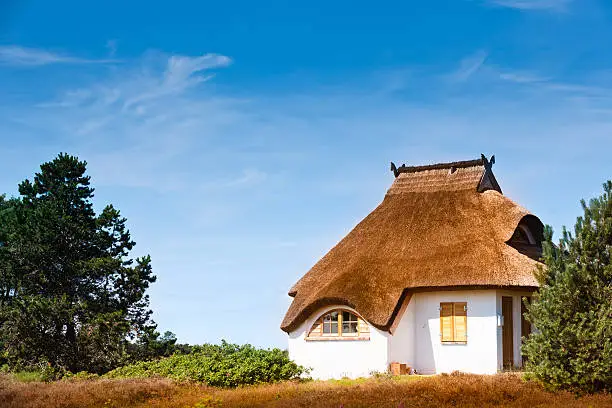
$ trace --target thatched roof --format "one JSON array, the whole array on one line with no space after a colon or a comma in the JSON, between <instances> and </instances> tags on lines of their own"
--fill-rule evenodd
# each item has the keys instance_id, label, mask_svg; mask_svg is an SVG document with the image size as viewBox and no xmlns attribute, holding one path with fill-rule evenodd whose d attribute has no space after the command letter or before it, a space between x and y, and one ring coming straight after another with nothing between
<instances>
[{"instance_id":1,"label":"thatched roof","mask_svg":"<svg viewBox=\"0 0 612 408\"><path fill-rule=\"evenodd\" d=\"M532 226L541 244L542 224L536 217L503 195L491 170L494 159L490 162L483 157L479 160L441 164L429 166L392 168L396 177L381 204L320 260L288 292L294 299L280 327L287 332L292 331L317 309L325 305L340 304L352 307L373 325L383 330L389 330L404 296L414 291L464 287L511 287L536 288L538 284L533 274L538 263L508 244L520 221Z\"/></svg>"}]
</instances>

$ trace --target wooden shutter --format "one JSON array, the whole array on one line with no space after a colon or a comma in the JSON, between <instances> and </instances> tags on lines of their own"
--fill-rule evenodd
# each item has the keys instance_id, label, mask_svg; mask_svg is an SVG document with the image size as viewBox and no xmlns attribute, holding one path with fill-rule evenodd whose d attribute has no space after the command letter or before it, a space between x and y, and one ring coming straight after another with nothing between
<instances>
[{"instance_id":1,"label":"wooden shutter","mask_svg":"<svg viewBox=\"0 0 612 408\"><path fill-rule=\"evenodd\" d=\"M453 303L454 309L453 317L454 329L454 342L467 342L467 303L463 302L459 303Z\"/></svg>"},{"instance_id":2,"label":"wooden shutter","mask_svg":"<svg viewBox=\"0 0 612 408\"><path fill-rule=\"evenodd\" d=\"M453 328L453 303L440 303L440 324L441 342L452 342L454 337Z\"/></svg>"}]
</instances>

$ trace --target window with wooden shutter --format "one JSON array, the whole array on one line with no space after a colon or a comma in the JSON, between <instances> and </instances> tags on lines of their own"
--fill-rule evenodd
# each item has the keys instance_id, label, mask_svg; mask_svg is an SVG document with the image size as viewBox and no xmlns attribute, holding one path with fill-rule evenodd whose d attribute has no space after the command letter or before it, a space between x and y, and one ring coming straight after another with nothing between
<instances>
[{"instance_id":1,"label":"window with wooden shutter","mask_svg":"<svg viewBox=\"0 0 612 408\"><path fill-rule=\"evenodd\" d=\"M442 343L467 343L467 302L442 302L440 305L440 335Z\"/></svg>"}]
</instances>

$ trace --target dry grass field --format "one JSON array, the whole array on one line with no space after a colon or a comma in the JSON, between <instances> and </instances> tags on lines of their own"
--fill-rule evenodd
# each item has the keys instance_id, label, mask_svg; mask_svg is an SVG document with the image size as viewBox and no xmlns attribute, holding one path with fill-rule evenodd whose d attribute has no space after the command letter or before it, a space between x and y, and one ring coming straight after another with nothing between
<instances>
[{"instance_id":1,"label":"dry grass field","mask_svg":"<svg viewBox=\"0 0 612 408\"><path fill-rule=\"evenodd\" d=\"M306 408L329 407L355 408L360 407L421 407L522 407L526 408L547 407L612 407L612 395L595 395L578 397L566 392L547 392L538 385L530 382L525 382L517 375L506 374L493 376L461 375L421 377L416 376L360 380L316 381L301 383L287 383L231 389L217 389L195 384L177 384L167 380L96 380L62 381L51 383L29 382L19 382L7 376L0 377L0 406L6 408L43 407L47 408L126 407L192 408L221 407L235 408L242 407L302 407Z\"/></svg>"}]
</instances>

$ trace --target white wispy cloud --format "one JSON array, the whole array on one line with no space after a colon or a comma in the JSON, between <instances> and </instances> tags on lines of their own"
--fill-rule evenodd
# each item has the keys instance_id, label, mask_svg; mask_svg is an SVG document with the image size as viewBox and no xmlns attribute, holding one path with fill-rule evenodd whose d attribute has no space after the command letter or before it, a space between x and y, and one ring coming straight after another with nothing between
<instances>
[{"instance_id":1,"label":"white wispy cloud","mask_svg":"<svg viewBox=\"0 0 612 408\"><path fill-rule=\"evenodd\" d=\"M483 50L480 50L475 53L464 58L460 61L459 66L457 70L451 74L451 79L460 82L466 81L473 75L482 67L486 60L488 56L487 52Z\"/></svg>"},{"instance_id":2,"label":"white wispy cloud","mask_svg":"<svg viewBox=\"0 0 612 408\"><path fill-rule=\"evenodd\" d=\"M604 84L577 82L566 82L551 76L541 76L535 73L528 71L518 71L502 70L498 75L500 80L528 88L541 93L554 93L559 95L563 95L572 100L580 100L584 101L589 100L601 102L605 97L606 101L608 96L612 91L608 85Z\"/></svg>"},{"instance_id":3,"label":"white wispy cloud","mask_svg":"<svg viewBox=\"0 0 612 408\"><path fill-rule=\"evenodd\" d=\"M57 99L36 103L37 110L11 115L13 120L38 129L47 128L64 135L86 155L91 164L103 170L97 178L100 184L151 189L161 192L179 191L189 186L195 176L186 170L192 163L184 160L198 143L205 143L206 138L221 131L224 127L240 121L243 114L233 107L238 102L216 94L205 98L189 97L187 92L202 85L213 77L211 70L224 67L231 63L230 57L216 54L206 54L199 56L167 55L152 53L135 65L121 67L94 83L63 91ZM205 179L199 179L197 185L199 190L219 190L225 188L244 188L266 181L267 173L253 165L235 168L232 174L211 174ZM111 140L120 145L119 149L108 148L102 140Z\"/></svg>"},{"instance_id":4,"label":"white wispy cloud","mask_svg":"<svg viewBox=\"0 0 612 408\"><path fill-rule=\"evenodd\" d=\"M166 59L164 71L160 73L154 67L144 64L135 69L127 69L121 72L121 76L115 81L106 81L90 87L66 90L58 99L39 103L38 107L79 107L83 108L119 106L126 112L142 115L157 100L162 100L180 95L185 91L213 78L215 74L208 72L212 69L225 67L231 63L231 59L227 56L215 54L207 54L197 57L173 55Z\"/></svg>"},{"instance_id":5,"label":"white wispy cloud","mask_svg":"<svg viewBox=\"0 0 612 408\"><path fill-rule=\"evenodd\" d=\"M229 181L224 185L228 186L239 186L255 184L263 182L267 177L266 173L256 169L252 169L244 169L241 175L238 177Z\"/></svg>"},{"instance_id":6,"label":"white wispy cloud","mask_svg":"<svg viewBox=\"0 0 612 408\"><path fill-rule=\"evenodd\" d=\"M538 83L545 82L551 79L546 77L541 77L532 73L528 72L515 72L507 71L499 73L499 78L505 81L507 81L521 84Z\"/></svg>"},{"instance_id":7,"label":"white wispy cloud","mask_svg":"<svg viewBox=\"0 0 612 408\"><path fill-rule=\"evenodd\" d=\"M517 9L522 10L539 10L562 11L566 11L573 0L489 0L489 4L497 6Z\"/></svg>"},{"instance_id":8,"label":"white wispy cloud","mask_svg":"<svg viewBox=\"0 0 612 408\"><path fill-rule=\"evenodd\" d=\"M129 108L138 103L148 100L179 93L190 87L214 78L214 74L198 75L207 70L224 67L231 63L231 59L227 56L215 54L206 54L198 57L180 56L173 56L169 58L165 72L160 80L153 79L154 84L148 90L137 95L132 96L125 101L124 108Z\"/></svg>"},{"instance_id":9,"label":"white wispy cloud","mask_svg":"<svg viewBox=\"0 0 612 408\"><path fill-rule=\"evenodd\" d=\"M112 59L88 59L37 48L29 48L16 45L5 45L0 47L0 64L20 66L40 66L54 64L94 64L113 63L119 61Z\"/></svg>"}]
</instances>

